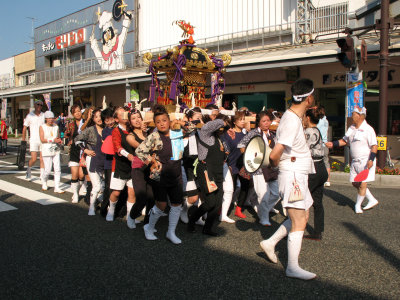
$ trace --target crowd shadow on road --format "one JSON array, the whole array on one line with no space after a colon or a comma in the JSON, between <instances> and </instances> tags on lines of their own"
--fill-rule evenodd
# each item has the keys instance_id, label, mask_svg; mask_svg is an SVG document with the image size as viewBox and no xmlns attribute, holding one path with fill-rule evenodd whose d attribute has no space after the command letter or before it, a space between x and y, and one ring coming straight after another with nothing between
<instances>
[{"instance_id":1,"label":"crowd shadow on road","mask_svg":"<svg viewBox=\"0 0 400 300\"><path fill-rule=\"evenodd\" d=\"M330 198L334 201L340 206L347 206L353 209L355 204L355 202L346 196L333 190L329 189L324 189L324 195L328 196Z\"/></svg>"},{"instance_id":2,"label":"crowd shadow on road","mask_svg":"<svg viewBox=\"0 0 400 300\"><path fill-rule=\"evenodd\" d=\"M244 240L236 239L231 236L234 232L228 232L219 225L216 230L223 236L215 238L202 235L200 226L197 233L191 234L186 231L186 226L179 224L176 233L182 240L182 244L174 245L165 239L168 223L168 217L161 218L156 227L159 240L147 241L144 237L142 225L132 230L128 229L125 222L119 218L112 222L107 222L99 215L88 217L86 204L71 205L71 203L43 206L27 201L20 201L17 207L22 221L15 221L11 215L3 215L0 219L0 234L5 247L0 247L0 261L2 268L0 279L0 290L5 299L13 298L26 299L38 298L43 299L61 298L66 299L118 299L130 297L136 299L312 299L320 298L373 299L379 298L364 291L355 289L344 282L340 284L332 282L328 277L321 277L309 282L287 278L281 264L276 265L269 262L257 243L243 236ZM258 228L265 239L280 225L277 221L267 228L251 223L239 222L238 226L245 228ZM287 262L286 242L280 242L276 248L280 262Z\"/></svg>"},{"instance_id":3,"label":"crowd shadow on road","mask_svg":"<svg viewBox=\"0 0 400 300\"><path fill-rule=\"evenodd\" d=\"M400 272L400 259L391 251L383 246L375 239L366 233L358 226L352 223L344 222L343 223L344 227L346 228L352 233L359 239L364 242L368 244L372 251L373 251L378 255L380 256Z\"/></svg>"}]
</instances>

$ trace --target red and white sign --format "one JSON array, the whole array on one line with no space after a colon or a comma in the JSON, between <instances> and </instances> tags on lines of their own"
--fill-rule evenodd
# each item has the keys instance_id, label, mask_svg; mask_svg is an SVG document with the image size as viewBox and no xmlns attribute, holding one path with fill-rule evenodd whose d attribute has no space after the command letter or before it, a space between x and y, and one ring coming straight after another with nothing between
<instances>
[{"instance_id":1,"label":"red and white sign","mask_svg":"<svg viewBox=\"0 0 400 300\"><path fill-rule=\"evenodd\" d=\"M78 29L80 30L69 32L69 33L58 36L57 36L55 40L57 49L61 49L76 45L85 42L86 38L86 32L85 28Z\"/></svg>"}]
</instances>

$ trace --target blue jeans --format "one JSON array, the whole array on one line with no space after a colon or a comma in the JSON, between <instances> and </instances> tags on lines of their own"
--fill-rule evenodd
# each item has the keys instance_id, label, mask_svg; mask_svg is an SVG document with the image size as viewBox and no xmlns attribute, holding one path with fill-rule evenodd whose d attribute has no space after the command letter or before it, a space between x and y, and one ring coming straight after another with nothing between
<instances>
[{"instance_id":1,"label":"blue jeans","mask_svg":"<svg viewBox=\"0 0 400 300\"><path fill-rule=\"evenodd\" d=\"M5 154L7 151L7 139L0 139L0 150L1 150L0 152Z\"/></svg>"}]
</instances>

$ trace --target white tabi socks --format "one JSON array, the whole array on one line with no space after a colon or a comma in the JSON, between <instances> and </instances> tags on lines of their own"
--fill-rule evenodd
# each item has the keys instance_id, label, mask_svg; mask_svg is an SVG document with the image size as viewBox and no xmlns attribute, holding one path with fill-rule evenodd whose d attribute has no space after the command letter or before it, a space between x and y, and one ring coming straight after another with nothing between
<instances>
[{"instance_id":1,"label":"white tabi socks","mask_svg":"<svg viewBox=\"0 0 400 300\"><path fill-rule=\"evenodd\" d=\"M60 182L61 174L58 172L54 174L54 181L55 185L54 190L55 193L63 194L64 192L60 187Z\"/></svg>"},{"instance_id":2,"label":"white tabi socks","mask_svg":"<svg viewBox=\"0 0 400 300\"><path fill-rule=\"evenodd\" d=\"M95 214L95 207L96 201L98 194L98 193L92 191L90 197L90 203L88 215L90 216L94 216Z\"/></svg>"},{"instance_id":3,"label":"white tabi socks","mask_svg":"<svg viewBox=\"0 0 400 300\"><path fill-rule=\"evenodd\" d=\"M185 198L183 205L180 215L180 218L183 223L187 224L189 222L188 213L189 208L193 206L193 204L189 203Z\"/></svg>"},{"instance_id":4,"label":"white tabi socks","mask_svg":"<svg viewBox=\"0 0 400 300\"><path fill-rule=\"evenodd\" d=\"M80 186L79 194L82 195L86 195L87 191L87 183L86 179L82 180L79 180Z\"/></svg>"},{"instance_id":5,"label":"white tabi socks","mask_svg":"<svg viewBox=\"0 0 400 300\"><path fill-rule=\"evenodd\" d=\"M157 238L154 234L155 228L155 226L158 220L161 216L165 216L164 212L161 210L155 205L154 205L152 209L150 211L149 223L145 225L144 226L144 230L145 236L147 240L157 240Z\"/></svg>"},{"instance_id":6,"label":"white tabi socks","mask_svg":"<svg viewBox=\"0 0 400 300\"><path fill-rule=\"evenodd\" d=\"M40 168L40 180L43 181L45 169L44 168Z\"/></svg>"},{"instance_id":7,"label":"white tabi socks","mask_svg":"<svg viewBox=\"0 0 400 300\"><path fill-rule=\"evenodd\" d=\"M130 217L130 212L134 204L135 203L127 202L126 207L127 205L127 216L126 214L127 224L128 228L133 229L137 228L136 227L136 225L135 220Z\"/></svg>"},{"instance_id":8,"label":"white tabi socks","mask_svg":"<svg viewBox=\"0 0 400 300\"><path fill-rule=\"evenodd\" d=\"M292 224L290 219L286 219L282 224L277 230L269 239L265 240L260 243L261 248L262 248L271 262L276 263L278 262L278 259L275 253L275 247L278 242L283 239L287 235L291 228Z\"/></svg>"},{"instance_id":9,"label":"white tabi socks","mask_svg":"<svg viewBox=\"0 0 400 300\"><path fill-rule=\"evenodd\" d=\"M116 207L117 201L115 202L110 201L109 204L108 212L106 217L106 221L114 221L115 205Z\"/></svg>"},{"instance_id":10,"label":"white tabi socks","mask_svg":"<svg viewBox=\"0 0 400 300\"><path fill-rule=\"evenodd\" d=\"M357 201L355 205L355 213L358 214L362 214L363 212L362 207L361 209L361 205L365 197L366 196L362 196L358 194L357 195Z\"/></svg>"},{"instance_id":11,"label":"white tabi socks","mask_svg":"<svg viewBox=\"0 0 400 300\"><path fill-rule=\"evenodd\" d=\"M27 169L26 175L26 179L29 179L30 181L31 177L31 167L28 166Z\"/></svg>"},{"instance_id":12,"label":"white tabi socks","mask_svg":"<svg viewBox=\"0 0 400 300\"><path fill-rule=\"evenodd\" d=\"M230 206L232 201L233 193L232 191L224 191L223 198L223 200L221 210L220 221L223 222L231 223L235 223L235 221L227 216Z\"/></svg>"},{"instance_id":13,"label":"white tabi socks","mask_svg":"<svg viewBox=\"0 0 400 300\"><path fill-rule=\"evenodd\" d=\"M290 232L288 235L288 245L287 243L288 251L288 263L286 271L286 277L296 278L304 280L310 280L315 278L316 274L307 271L300 268L298 262L298 258L300 253L302 242L304 231L298 231L294 232Z\"/></svg>"},{"instance_id":14,"label":"white tabi socks","mask_svg":"<svg viewBox=\"0 0 400 300\"><path fill-rule=\"evenodd\" d=\"M363 210L367 210L372 208L377 205L378 205L379 202L378 201L372 194L368 188L366 190L366 196L368 200L368 204L363 208Z\"/></svg>"},{"instance_id":15,"label":"white tabi socks","mask_svg":"<svg viewBox=\"0 0 400 300\"><path fill-rule=\"evenodd\" d=\"M73 195L72 199L72 203L78 203L79 199L79 183L78 181L76 182L71 182L71 188Z\"/></svg>"},{"instance_id":16,"label":"white tabi socks","mask_svg":"<svg viewBox=\"0 0 400 300\"><path fill-rule=\"evenodd\" d=\"M266 226L271 226L271 224L269 218L269 206L266 199L262 199L261 203L259 204L257 213L259 217L260 221L259 221L261 225Z\"/></svg>"},{"instance_id":17,"label":"white tabi socks","mask_svg":"<svg viewBox=\"0 0 400 300\"><path fill-rule=\"evenodd\" d=\"M176 244L180 244L183 242L176 236L175 231L178 223L182 208L181 206L171 206L169 214L169 223L168 230L166 236L172 243Z\"/></svg>"}]
</instances>

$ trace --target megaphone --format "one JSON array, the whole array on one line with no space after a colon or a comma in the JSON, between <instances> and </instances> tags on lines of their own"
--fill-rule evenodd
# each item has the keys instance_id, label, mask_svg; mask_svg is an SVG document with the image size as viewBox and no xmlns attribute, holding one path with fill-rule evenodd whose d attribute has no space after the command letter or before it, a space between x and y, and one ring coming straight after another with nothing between
<instances>
[{"instance_id":1,"label":"megaphone","mask_svg":"<svg viewBox=\"0 0 400 300\"><path fill-rule=\"evenodd\" d=\"M255 172L261 168L270 166L270 162L269 157L272 150L264 141L264 139L260 136L254 136L247 145L243 157L245 170L250 174Z\"/></svg>"}]
</instances>

